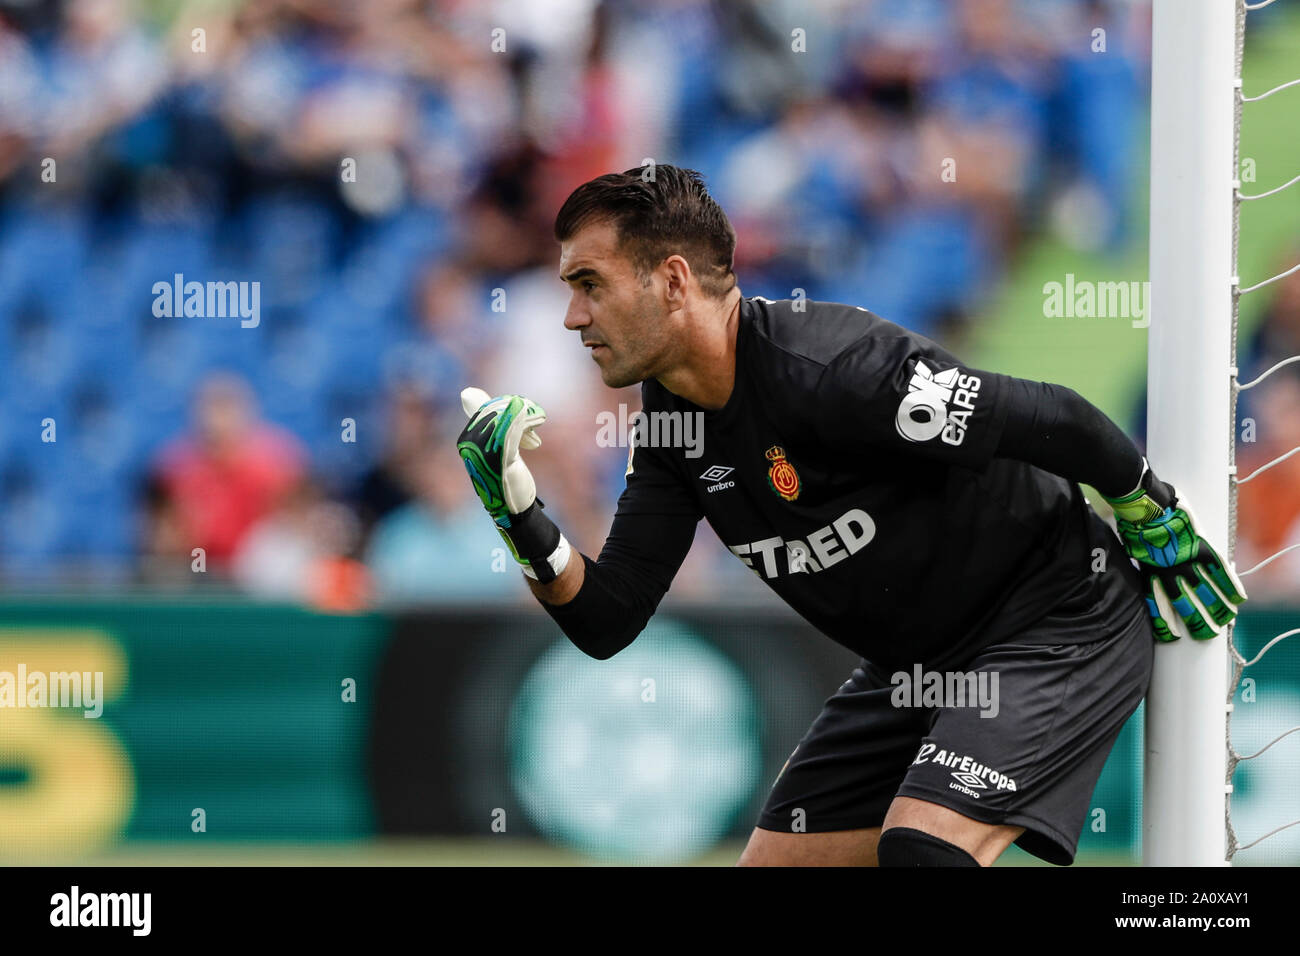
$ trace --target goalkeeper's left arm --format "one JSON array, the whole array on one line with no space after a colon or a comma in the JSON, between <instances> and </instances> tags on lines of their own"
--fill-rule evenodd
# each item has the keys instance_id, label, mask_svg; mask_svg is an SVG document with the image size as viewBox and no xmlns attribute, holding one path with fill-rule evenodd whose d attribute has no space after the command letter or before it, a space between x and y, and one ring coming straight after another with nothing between
<instances>
[{"instance_id":1,"label":"goalkeeper's left arm","mask_svg":"<svg viewBox=\"0 0 1300 956\"><path fill-rule=\"evenodd\" d=\"M1060 385L1006 377L1007 414L997 446L997 456L1023 460L1060 476L1095 487L1114 508L1119 535L1143 576L1155 637L1162 641L1175 640L1185 632L1198 639L1213 638L1233 620L1246 595L1239 578L1219 554L1197 531L1190 508L1179 497L1173 486L1157 478L1139 449L1106 415L1073 390Z\"/></svg>"}]
</instances>

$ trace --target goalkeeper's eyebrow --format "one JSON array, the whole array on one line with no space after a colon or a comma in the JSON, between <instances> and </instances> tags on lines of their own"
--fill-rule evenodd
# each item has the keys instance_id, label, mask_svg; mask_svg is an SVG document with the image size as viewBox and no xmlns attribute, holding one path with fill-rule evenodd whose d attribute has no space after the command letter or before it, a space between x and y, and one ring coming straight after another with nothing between
<instances>
[{"instance_id":1,"label":"goalkeeper's eyebrow","mask_svg":"<svg viewBox=\"0 0 1300 956\"><path fill-rule=\"evenodd\" d=\"M570 274L560 276L561 280L566 283L577 281L588 276L600 278L600 274L594 268L588 267L583 267L568 273Z\"/></svg>"}]
</instances>

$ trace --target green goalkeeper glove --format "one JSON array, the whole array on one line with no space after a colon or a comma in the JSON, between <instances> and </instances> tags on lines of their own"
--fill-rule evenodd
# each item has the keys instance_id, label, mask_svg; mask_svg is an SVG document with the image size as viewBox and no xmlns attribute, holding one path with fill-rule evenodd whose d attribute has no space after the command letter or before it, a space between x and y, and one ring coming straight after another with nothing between
<instances>
[{"instance_id":1,"label":"green goalkeeper glove","mask_svg":"<svg viewBox=\"0 0 1300 956\"><path fill-rule=\"evenodd\" d=\"M1158 642L1176 641L1185 632L1197 639L1212 639L1234 620L1247 595L1238 577L1212 546L1196 531L1194 516L1186 503L1179 503L1174 487L1156 477L1145 460L1138 488L1119 498L1104 497L1114 508L1119 536L1143 575L1147 591L1145 598Z\"/></svg>"},{"instance_id":2,"label":"green goalkeeper glove","mask_svg":"<svg viewBox=\"0 0 1300 956\"><path fill-rule=\"evenodd\" d=\"M542 442L535 429L547 419L542 407L519 395L490 396L481 389L470 387L461 391L461 404L470 421L458 437L458 450L481 501L494 521L501 536L526 574L544 584L552 581L567 564L571 546L541 509L545 505L537 498L534 480L519 454L520 449L535 449Z\"/></svg>"}]
</instances>

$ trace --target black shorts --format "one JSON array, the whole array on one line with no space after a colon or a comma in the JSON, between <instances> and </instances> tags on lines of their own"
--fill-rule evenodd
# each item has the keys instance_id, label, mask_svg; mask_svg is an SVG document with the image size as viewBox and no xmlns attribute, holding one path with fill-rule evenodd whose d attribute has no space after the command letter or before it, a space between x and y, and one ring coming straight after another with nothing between
<instances>
[{"instance_id":1,"label":"black shorts","mask_svg":"<svg viewBox=\"0 0 1300 956\"><path fill-rule=\"evenodd\" d=\"M826 704L781 771L760 814L759 828L787 832L821 832L881 826L892 799L899 794L936 803L981 822L1026 827L1016 844L1051 864L1072 864L1091 798L1104 764L1122 728L1145 695L1150 679L1155 644L1147 609L1127 574L1101 574L1086 604L1065 602L1015 639L986 647L955 673L887 673L864 660Z\"/></svg>"}]
</instances>

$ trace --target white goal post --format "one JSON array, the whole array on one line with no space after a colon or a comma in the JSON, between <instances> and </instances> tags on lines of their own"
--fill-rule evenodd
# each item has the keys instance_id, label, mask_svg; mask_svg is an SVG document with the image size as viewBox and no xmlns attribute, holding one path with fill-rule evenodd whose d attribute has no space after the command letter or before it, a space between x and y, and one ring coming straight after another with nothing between
<instances>
[{"instance_id":1,"label":"white goal post","mask_svg":"<svg viewBox=\"0 0 1300 956\"><path fill-rule=\"evenodd\" d=\"M1195 509L1199 530L1231 561L1229 535L1232 394L1235 237L1236 95L1240 0L1153 0L1150 191L1150 271L1151 291L1148 366L1148 457L1155 472L1172 483ZM1226 866L1228 646L1224 635L1206 643L1185 639L1155 647L1155 670L1146 703L1143 814L1143 863L1147 866Z\"/></svg>"}]
</instances>

